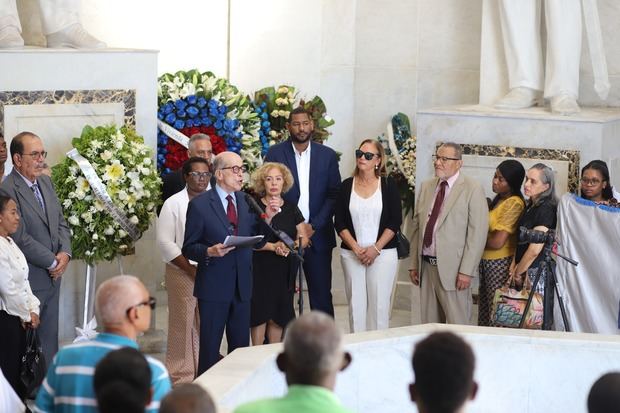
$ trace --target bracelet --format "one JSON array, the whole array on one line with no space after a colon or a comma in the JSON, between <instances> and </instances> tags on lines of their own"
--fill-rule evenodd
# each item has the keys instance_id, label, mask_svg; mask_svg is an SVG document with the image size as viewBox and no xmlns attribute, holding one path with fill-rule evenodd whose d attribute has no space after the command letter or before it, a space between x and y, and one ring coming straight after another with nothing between
<instances>
[{"instance_id":1,"label":"bracelet","mask_svg":"<svg viewBox=\"0 0 620 413\"><path fill-rule=\"evenodd\" d=\"M373 244L374 249L375 249L380 256L381 252L377 247L376 244Z\"/></svg>"}]
</instances>

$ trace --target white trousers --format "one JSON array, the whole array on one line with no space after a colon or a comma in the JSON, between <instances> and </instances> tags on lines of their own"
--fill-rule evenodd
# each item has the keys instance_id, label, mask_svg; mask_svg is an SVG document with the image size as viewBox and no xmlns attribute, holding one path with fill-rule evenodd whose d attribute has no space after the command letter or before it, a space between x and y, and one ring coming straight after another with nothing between
<instances>
[{"instance_id":1,"label":"white trousers","mask_svg":"<svg viewBox=\"0 0 620 413\"><path fill-rule=\"evenodd\" d=\"M52 34L65 28L71 25L79 22L79 12L80 0L39 0L40 11L42 18L41 22L44 35ZM5 27L10 26L15 26L21 33L21 27L16 5L16 0L0 0L0 30Z\"/></svg>"},{"instance_id":2,"label":"white trousers","mask_svg":"<svg viewBox=\"0 0 620 413\"><path fill-rule=\"evenodd\" d=\"M579 72L582 37L582 23L581 0L545 0L545 19L547 35L546 60L546 67L543 72L542 43L540 27L541 15L541 0L499 0L500 17L506 61L508 70L510 88L525 87L539 91L544 90L544 97L551 97L566 93L577 98L579 86Z\"/></svg>"},{"instance_id":3,"label":"white trousers","mask_svg":"<svg viewBox=\"0 0 620 413\"><path fill-rule=\"evenodd\" d=\"M341 261L344 273L345 283L345 290L349 304L349 319L351 332L359 332L368 330L389 329L389 316L392 290L397 271L398 261L396 248L382 250L371 266L365 266L361 264L353 252L345 249L341 249Z\"/></svg>"}]
</instances>

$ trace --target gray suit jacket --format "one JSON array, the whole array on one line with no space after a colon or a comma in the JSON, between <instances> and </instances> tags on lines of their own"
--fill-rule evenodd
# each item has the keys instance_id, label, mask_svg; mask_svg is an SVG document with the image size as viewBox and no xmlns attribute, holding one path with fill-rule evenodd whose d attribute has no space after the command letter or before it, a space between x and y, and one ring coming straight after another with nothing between
<instances>
[{"instance_id":1,"label":"gray suit jacket","mask_svg":"<svg viewBox=\"0 0 620 413\"><path fill-rule=\"evenodd\" d=\"M12 237L25 256L29 266L29 280L32 290L38 290L47 289L53 286L52 281L47 268L51 266L57 253L64 252L71 255L71 239L70 230L64 218L59 200L56 195L50 178L44 175L36 179L46 206L46 213L44 213L37 201L32 190L28 186L22 177L14 169L2 184L1 188L16 201L21 218L17 232Z\"/></svg>"},{"instance_id":2,"label":"gray suit jacket","mask_svg":"<svg viewBox=\"0 0 620 413\"><path fill-rule=\"evenodd\" d=\"M471 276L477 276L479 263L485 247L488 230L488 208L486 199L481 185L461 172L444 203L443 208L437 220L436 227L436 251L438 263L438 270L443 288L447 291L456 290L456 277L459 272ZM423 183L414 209L413 222L414 233L411 242L412 268L420 270L424 231L430 215L430 209L434 199L434 192L440 179L435 177Z\"/></svg>"}]
</instances>

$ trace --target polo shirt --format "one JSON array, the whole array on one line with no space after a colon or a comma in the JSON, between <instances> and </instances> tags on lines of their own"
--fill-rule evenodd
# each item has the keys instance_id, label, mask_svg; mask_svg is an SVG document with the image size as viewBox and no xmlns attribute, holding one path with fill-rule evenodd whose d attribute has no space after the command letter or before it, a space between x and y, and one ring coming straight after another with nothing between
<instances>
[{"instance_id":1,"label":"polo shirt","mask_svg":"<svg viewBox=\"0 0 620 413\"><path fill-rule=\"evenodd\" d=\"M265 399L241 405L233 413L288 413L292 412L299 413L351 413L351 411L343 407L333 392L323 387L306 385L292 385L288 387L288 392L284 397L280 398Z\"/></svg>"},{"instance_id":2,"label":"polo shirt","mask_svg":"<svg viewBox=\"0 0 620 413\"><path fill-rule=\"evenodd\" d=\"M109 333L99 333L95 339L66 346L57 353L50 366L36 398L34 412L89 413L97 412L97 404L93 384L93 378L96 364L109 352L123 347L130 347L138 349L137 343L127 337ZM161 362L148 356L145 356L150 366L152 374L151 386L153 391L152 401L147 407L147 412L157 413L161 401L171 388L171 384L167 370Z\"/></svg>"}]
</instances>

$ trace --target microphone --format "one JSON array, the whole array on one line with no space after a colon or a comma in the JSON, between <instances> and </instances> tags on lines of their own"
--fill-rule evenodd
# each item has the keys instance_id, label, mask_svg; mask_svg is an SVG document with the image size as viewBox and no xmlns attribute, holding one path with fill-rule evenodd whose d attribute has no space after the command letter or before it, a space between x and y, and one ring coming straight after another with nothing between
<instances>
[{"instance_id":1,"label":"microphone","mask_svg":"<svg viewBox=\"0 0 620 413\"><path fill-rule=\"evenodd\" d=\"M264 211L259 205L256 201L251 195L246 193L245 196L246 202L250 205L251 209L262 219L264 220L268 217L267 216Z\"/></svg>"}]
</instances>

